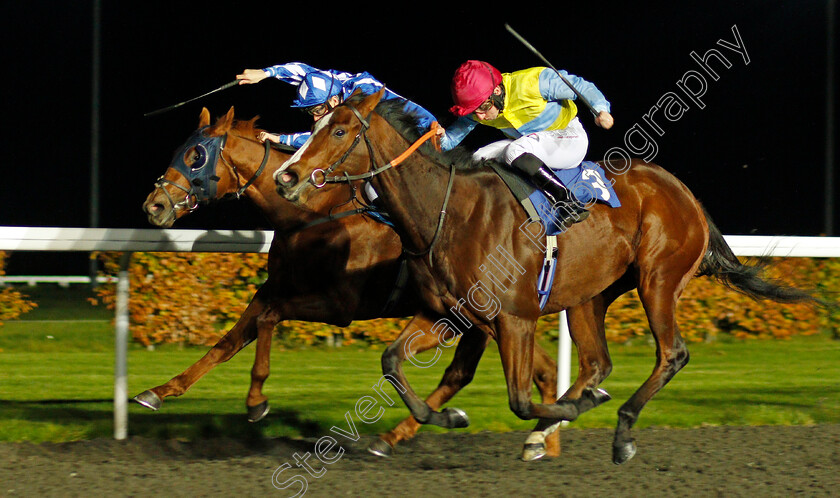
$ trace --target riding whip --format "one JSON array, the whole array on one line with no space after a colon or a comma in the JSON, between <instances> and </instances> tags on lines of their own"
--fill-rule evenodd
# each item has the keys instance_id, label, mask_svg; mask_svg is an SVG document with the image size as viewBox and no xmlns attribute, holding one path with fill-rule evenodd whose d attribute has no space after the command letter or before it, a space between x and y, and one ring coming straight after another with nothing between
<instances>
[{"instance_id":1,"label":"riding whip","mask_svg":"<svg viewBox=\"0 0 840 498\"><path fill-rule=\"evenodd\" d=\"M144 114L144 117L152 116L166 112L209 95L222 90L235 86L239 83L240 79L238 79L231 82L225 84L215 89L205 93L199 96L176 104L171 106L160 109L150 112Z\"/></svg>"},{"instance_id":2,"label":"riding whip","mask_svg":"<svg viewBox=\"0 0 840 498\"><path fill-rule=\"evenodd\" d=\"M555 72L561 79L575 94L580 101L591 111L593 115L597 117L599 114L585 97L560 73L538 50L514 30L507 22L504 27L527 48L540 58L548 67L555 71Z\"/></svg>"}]
</instances>

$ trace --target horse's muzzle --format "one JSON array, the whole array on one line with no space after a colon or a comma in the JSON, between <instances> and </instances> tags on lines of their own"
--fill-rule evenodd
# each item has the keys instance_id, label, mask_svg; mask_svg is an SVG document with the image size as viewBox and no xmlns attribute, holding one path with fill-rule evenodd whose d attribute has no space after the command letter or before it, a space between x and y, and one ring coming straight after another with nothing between
<instances>
[{"instance_id":1,"label":"horse's muzzle","mask_svg":"<svg viewBox=\"0 0 840 498\"><path fill-rule=\"evenodd\" d=\"M143 205L142 209L146 213L150 224L163 228L170 228L174 223L176 217L171 207L168 207L160 202L156 202L153 200L147 200Z\"/></svg>"},{"instance_id":2,"label":"horse's muzzle","mask_svg":"<svg viewBox=\"0 0 840 498\"><path fill-rule=\"evenodd\" d=\"M274 178L277 193L282 196L286 197L291 194L291 190L299 183L299 177L295 172L288 169L280 170L275 173Z\"/></svg>"}]
</instances>

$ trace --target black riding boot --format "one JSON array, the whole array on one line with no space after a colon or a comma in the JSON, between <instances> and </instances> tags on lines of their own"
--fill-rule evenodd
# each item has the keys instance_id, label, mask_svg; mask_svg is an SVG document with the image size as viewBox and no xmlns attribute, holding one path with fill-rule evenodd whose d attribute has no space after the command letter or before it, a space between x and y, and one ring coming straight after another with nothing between
<instances>
[{"instance_id":1,"label":"black riding boot","mask_svg":"<svg viewBox=\"0 0 840 498\"><path fill-rule=\"evenodd\" d=\"M533 154L525 153L514 160L511 165L528 174L535 186L545 194L552 205L552 209L556 210L562 227L567 229L572 225L586 219L590 214L583 206L543 162Z\"/></svg>"}]
</instances>

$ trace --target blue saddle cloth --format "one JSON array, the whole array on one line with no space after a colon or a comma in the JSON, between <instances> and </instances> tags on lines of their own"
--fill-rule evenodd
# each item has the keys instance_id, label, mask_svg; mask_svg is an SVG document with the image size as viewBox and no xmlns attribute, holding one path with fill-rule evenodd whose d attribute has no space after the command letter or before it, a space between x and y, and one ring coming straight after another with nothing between
<instances>
[{"instance_id":1,"label":"blue saddle cloth","mask_svg":"<svg viewBox=\"0 0 840 498\"><path fill-rule=\"evenodd\" d=\"M557 178L574 194L576 198L588 208L596 202L600 201L614 208L621 205L610 181L606 178L604 170L597 163L590 161L583 161L580 165L574 168L558 170L552 170ZM557 211L552 209L552 205L543 193L537 189L529 197L537 211L546 230L546 235L556 235L564 231L556 215Z\"/></svg>"}]
</instances>

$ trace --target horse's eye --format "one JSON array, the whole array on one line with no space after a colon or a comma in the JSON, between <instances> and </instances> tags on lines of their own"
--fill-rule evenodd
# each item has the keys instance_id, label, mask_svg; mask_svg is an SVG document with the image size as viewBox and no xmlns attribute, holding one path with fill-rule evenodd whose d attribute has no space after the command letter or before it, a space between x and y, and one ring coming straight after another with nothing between
<instances>
[{"instance_id":1,"label":"horse's eye","mask_svg":"<svg viewBox=\"0 0 840 498\"><path fill-rule=\"evenodd\" d=\"M346 135L346 130L343 129L343 128L339 128L334 131L334 136L338 138L341 138Z\"/></svg>"},{"instance_id":2,"label":"horse's eye","mask_svg":"<svg viewBox=\"0 0 840 498\"><path fill-rule=\"evenodd\" d=\"M189 155L190 163L190 167L193 171L201 169L207 162L207 158L204 150L202 146L198 144L192 151Z\"/></svg>"}]
</instances>

